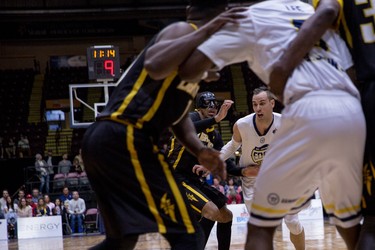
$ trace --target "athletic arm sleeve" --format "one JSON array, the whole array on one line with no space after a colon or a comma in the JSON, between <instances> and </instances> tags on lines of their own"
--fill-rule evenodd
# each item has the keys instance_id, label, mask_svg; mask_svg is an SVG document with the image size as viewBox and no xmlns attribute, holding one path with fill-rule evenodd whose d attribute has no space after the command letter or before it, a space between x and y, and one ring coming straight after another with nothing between
<instances>
[{"instance_id":1,"label":"athletic arm sleeve","mask_svg":"<svg viewBox=\"0 0 375 250\"><path fill-rule=\"evenodd\" d=\"M242 173L242 169L245 167L240 167L236 166L234 161L232 159L228 159L224 162L226 162L226 169L228 174L235 176L243 176Z\"/></svg>"},{"instance_id":2,"label":"athletic arm sleeve","mask_svg":"<svg viewBox=\"0 0 375 250\"><path fill-rule=\"evenodd\" d=\"M220 158L224 160L226 160L232 156L238 149L241 145L241 143L234 140L233 137L232 138L228 143L223 146L220 152L221 153Z\"/></svg>"},{"instance_id":3,"label":"athletic arm sleeve","mask_svg":"<svg viewBox=\"0 0 375 250\"><path fill-rule=\"evenodd\" d=\"M250 11L247 12L248 17L243 19L238 19L239 23L235 24L227 23L222 29L215 33L208 39L202 44L198 48L198 50L207 56L212 62L217 67L214 69L220 70L224 67L231 64L238 63L245 61L252 61L252 46L255 40L253 23L250 15Z\"/></svg>"},{"instance_id":4,"label":"athletic arm sleeve","mask_svg":"<svg viewBox=\"0 0 375 250\"><path fill-rule=\"evenodd\" d=\"M204 131L208 128L209 128L215 124L216 124L215 118L209 118L205 119L197 121L193 121L194 126L198 134Z\"/></svg>"}]
</instances>

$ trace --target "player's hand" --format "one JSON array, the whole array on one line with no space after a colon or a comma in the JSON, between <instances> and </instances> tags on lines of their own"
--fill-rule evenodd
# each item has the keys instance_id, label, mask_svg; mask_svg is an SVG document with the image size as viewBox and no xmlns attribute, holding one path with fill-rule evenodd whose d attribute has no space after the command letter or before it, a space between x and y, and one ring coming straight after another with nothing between
<instances>
[{"instance_id":1,"label":"player's hand","mask_svg":"<svg viewBox=\"0 0 375 250\"><path fill-rule=\"evenodd\" d=\"M226 179L226 165L224 161L220 159L220 152L211 148L210 148L204 147L206 148L201 149L198 154L197 157L200 164L210 171L213 175L217 175L223 179Z\"/></svg>"},{"instance_id":2,"label":"player's hand","mask_svg":"<svg viewBox=\"0 0 375 250\"><path fill-rule=\"evenodd\" d=\"M198 175L198 176L202 175L200 176L205 177L211 173L206 169L206 168L201 165L194 165L193 169L192 167L192 172Z\"/></svg>"},{"instance_id":3,"label":"player's hand","mask_svg":"<svg viewBox=\"0 0 375 250\"><path fill-rule=\"evenodd\" d=\"M228 112L228 111L231 107L234 102L231 100L224 100L224 101L219 110L216 116L215 115L215 120L217 123L224 119L226 116Z\"/></svg>"},{"instance_id":4,"label":"player's hand","mask_svg":"<svg viewBox=\"0 0 375 250\"><path fill-rule=\"evenodd\" d=\"M243 13L249 9L245 7L235 7L220 14L212 20L200 28L202 29L200 30L206 32L207 36L210 36L216 32L223 26L227 23L230 23L237 24L239 19L242 19L248 16L245 13Z\"/></svg>"},{"instance_id":5,"label":"player's hand","mask_svg":"<svg viewBox=\"0 0 375 250\"><path fill-rule=\"evenodd\" d=\"M243 168L241 172L243 176L248 177L256 177L258 175L260 168L260 166L258 165L250 165L248 166L244 168Z\"/></svg>"},{"instance_id":6,"label":"player's hand","mask_svg":"<svg viewBox=\"0 0 375 250\"><path fill-rule=\"evenodd\" d=\"M274 93L280 102L283 102L283 94L285 86L289 77L289 73L288 72L284 67L283 63L279 61L273 65L271 74L270 75L269 87L271 92Z\"/></svg>"}]
</instances>

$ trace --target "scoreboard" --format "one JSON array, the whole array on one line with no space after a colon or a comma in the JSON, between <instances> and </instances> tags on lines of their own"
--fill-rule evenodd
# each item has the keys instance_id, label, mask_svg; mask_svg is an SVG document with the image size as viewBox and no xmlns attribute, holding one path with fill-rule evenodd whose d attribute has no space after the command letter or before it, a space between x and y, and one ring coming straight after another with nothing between
<instances>
[{"instance_id":1,"label":"scoreboard","mask_svg":"<svg viewBox=\"0 0 375 250\"><path fill-rule=\"evenodd\" d=\"M119 49L117 46L109 45L103 45L101 46L92 46L87 49L87 56L89 79L91 80L96 79L94 80L109 79L118 79L120 76L120 66Z\"/></svg>"}]
</instances>

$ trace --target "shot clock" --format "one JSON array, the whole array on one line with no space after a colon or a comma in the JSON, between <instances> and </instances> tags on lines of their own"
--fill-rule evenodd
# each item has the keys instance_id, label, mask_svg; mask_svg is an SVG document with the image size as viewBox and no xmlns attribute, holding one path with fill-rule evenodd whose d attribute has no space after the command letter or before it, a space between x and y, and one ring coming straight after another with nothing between
<instances>
[{"instance_id":1,"label":"shot clock","mask_svg":"<svg viewBox=\"0 0 375 250\"><path fill-rule=\"evenodd\" d=\"M117 46L109 45L103 45L101 46L92 46L87 49L87 57L89 78L90 80L95 79L95 80L112 79L118 79L120 76L120 65L119 50Z\"/></svg>"}]
</instances>

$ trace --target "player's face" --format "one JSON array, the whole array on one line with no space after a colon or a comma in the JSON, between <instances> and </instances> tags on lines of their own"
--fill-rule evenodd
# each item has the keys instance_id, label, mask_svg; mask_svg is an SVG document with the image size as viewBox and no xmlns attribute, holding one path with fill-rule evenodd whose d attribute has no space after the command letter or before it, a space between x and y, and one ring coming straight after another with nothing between
<instances>
[{"instance_id":1,"label":"player's face","mask_svg":"<svg viewBox=\"0 0 375 250\"><path fill-rule=\"evenodd\" d=\"M255 112L258 119L263 120L267 120L272 118L273 107L274 105L274 101L269 99L266 92L262 92L258 94L253 96L252 100L252 104L254 112Z\"/></svg>"},{"instance_id":2,"label":"player's face","mask_svg":"<svg viewBox=\"0 0 375 250\"><path fill-rule=\"evenodd\" d=\"M204 119L205 118L209 118L214 117L217 113L217 105L216 101L208 101L207 106L206 108L200 108L200 111Z\"/></svg>"}]
</instances>

